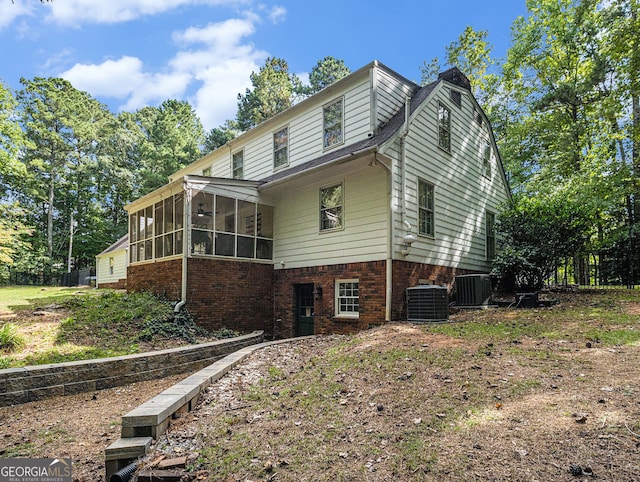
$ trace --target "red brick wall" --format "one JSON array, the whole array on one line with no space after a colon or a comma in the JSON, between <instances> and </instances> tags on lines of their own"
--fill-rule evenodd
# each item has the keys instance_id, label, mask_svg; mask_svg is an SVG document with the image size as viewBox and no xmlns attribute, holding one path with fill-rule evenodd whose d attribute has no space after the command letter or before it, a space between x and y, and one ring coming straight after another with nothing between
<instances>
[{"instance_id":1,"label":"red brick wall","mask_svg":"<svg viewBox=\"0 0 640 482\"><path fill-rule=\"evenodd\" d=\"M199 325L213 331L224 327L244 332L256 330L264 330L267 337L273 334L273 265L232 260L201 258L190 258L188 262L187 308Z\"/></svg>"},{"instance_id":2,"label":"red brick wall","mask_svg":"<svg viewBox=\"0 0 640 482\"><path fill-rule=\"evenodd\" d=\"M224 327L243 332L258 330L264 330L266 335L273 334L273 265L228 260L199 258L189 258L187 262L187 303L186 307L198 325L210 330L216 330ZM176 259L128 266L127 289L131 291L147 291L174 300L181 300L182 259Z\"/></svg>"},{"instance_id":3,"label":"red brick wall","mask_svg":"<svg viewBox=\"0 0 640 482\"><path fill-rule=\"evenodd\" d=\"M116 282L110 283L100 283L98 287L100 289L126 289L127 285L127 282L126 278L124 279L120 279Z\"/></svg>"},{"instance_id":4,"label":"red brick wall","mask_svg":"<svg viewBox=\"0 0 640 482\"><path fill-rule=\"evenodd\" d=\"M322 287L322 298L314 301L314 330L316 334L327 333L344 333L366 329L370 325L385 322L385 260L376 262L343 264L337 265L278 270L274 271L274 320L274 335L279 338L295 336L295 284L311 284ZM359 320L341 319L335 317L335 280L340 279L353 279L359 279Z\"/></svg>"},{"instance_id":5,"label":"red brick wall","mask_svg":"<svg viewBox=\"0 0 640 482\"><path fill-rule=\"evenodd\" d=\"M181 300L181 285L182 259L171 259L150 263L131 265L127 268L127 290L132 291L145 292L151 292L172 300Z\"/></svg>"},{"instance_id":6,"label":"red brick wall","mask_svg":"<svg viewBox=\"0 0 640 482\"><path fill-rule=\"evenodd\" d=\"M396 259L393 263L392 317L391 315L392 320L406 320L406 288L418 285L420 280L430 280L432 284L445 285L451 290L453 282L455 276L459 275L468 274L469 270L461 270L456 268L409 262Z\"/></svg>"}]
</instances>

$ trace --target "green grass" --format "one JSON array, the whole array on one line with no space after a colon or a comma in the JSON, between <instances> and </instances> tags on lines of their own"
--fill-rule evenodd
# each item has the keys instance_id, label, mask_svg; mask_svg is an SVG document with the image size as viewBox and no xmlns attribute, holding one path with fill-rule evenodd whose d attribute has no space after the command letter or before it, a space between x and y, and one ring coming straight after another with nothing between
<instances>
[{"instance_id":1,"label":"green grass","mask_svg":"<svg viewBox=\"0 0 640 482\"><path fill-rule=\"evenodd\" d=\"M6 323L0 327L0 350L3 350L7 352L12 352L17 350L21 348L25 345L25 341L24 337L19 334L18 328L15 324L11 323Z\"/></svg>"},{"instance_id":2,"label":"green grass","mask_svg":"<svg viewBox=\"0 0 640 482\"><path fill-rule=\"evenodd\" d=\"M17 309L29 307L33 301L43 298L47 298L49 303L55 302L56 299L60 299L71 294L78 292L79 288L46 287L32 286L0 286L0 313L3 312L15 311Z\"/></svg>"},{"instance_id":3,"label":"green grass","mask_svg":"<svg viewBox=\"0 0 640 482\"><path fill-rule=\"evenodd\" d=\"M7 324L0 329L0 368L8 368L108 357L138 353L143 343L170 338L194 343L198 337L210 335L198 327L186 313L174 314L172 304L147 293L127 293L105 290L89 290L25 287L2 287L0 295L5 295L2 306L18 315L16 325ZM55 325L43 323L41 318L33 318L31 313L40 309L47 311L65 310L70 315ZM20 326L31 327L30 338L23 338L18 332ZM220 334L226 337L237 333L221 329ZM19 350L27 344L26 350Z\"/></svg>"}]
</instances>

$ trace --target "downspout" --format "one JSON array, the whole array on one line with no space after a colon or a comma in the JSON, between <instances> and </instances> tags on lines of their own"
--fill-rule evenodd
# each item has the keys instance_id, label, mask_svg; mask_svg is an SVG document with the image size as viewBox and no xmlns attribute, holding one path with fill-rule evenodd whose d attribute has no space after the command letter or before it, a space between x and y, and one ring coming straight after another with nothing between
<instances>
[{"instance_id":1,"label":"downspout","mask_svg":"<svg viewBox=\"0 0 640 482\"><path fill-rule=\"evenodd\" d=\"M387 231L387 246L386 265L385 296L385 321L391 321L392 295L393 294L392 287L393 278L392 273L393 249L393 231L394 221L393 198L393 170L377 159L377 151L374 155L376 163L388 172L388 203L389 209L387 222L389 227Z\"/></svg>"},{"instance_id":2,"label":"downspout","mask_svg":"<svg viewBox=\"0 0 640 482\"><path fill-rule=\"evenodd\" d=\"M402 132L400 136L400 142L401 146L400 153L401 186L400 201L400 208L401 220L409 232L413 228L406 218L406 202L405 198L406 194L406 168L405 164L406 158L406 143L405 139L409 131L410 107L411 101L411 97L407 96L405 99L405 118Z\"/></svg>"},{"instance_id":3,"label":"downspout","mask_svg":"<svg viewBox=\"0 0 640 482\"><path fill-rule=\"evenodd\" d=\"M181 298L174 308L174 313L178 313L186 303L187 299L187 265L189 240L190 226L189 227L191 208L191 190L186 187L184 199L185 199L183 214L183 238L181 280Z\"/></svg>"}]
</instances>

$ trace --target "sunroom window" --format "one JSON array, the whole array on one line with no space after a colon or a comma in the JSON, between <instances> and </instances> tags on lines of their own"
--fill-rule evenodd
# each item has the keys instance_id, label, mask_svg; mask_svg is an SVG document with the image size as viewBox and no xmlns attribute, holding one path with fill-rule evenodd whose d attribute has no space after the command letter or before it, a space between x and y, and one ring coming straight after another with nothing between
<instances>
[{"instance_id":1,"label":"sunroom window","mask_svg":"<svg viewBox=\"0 0 640 482\"><path fill-rule=\"evenodd\" d=\"M191 218L192 220L191 253L195 255L210 255L254 259L271 259L273 248L273 208L259 204L210 193L200 192L193 197Z\"/></svg>"},{"instance_id":2,"label":"sunroom window","mask_svg":"<svg viewBox=\"0 0 640 482\"><path fill-rule=\"evenodd\" d=\"M183 226L184 204L184 193L179 193L138 211L130 215L129 244L130 244L129 255L130 262L136 262L183 254Z\"/></svg>"}]
</instances>

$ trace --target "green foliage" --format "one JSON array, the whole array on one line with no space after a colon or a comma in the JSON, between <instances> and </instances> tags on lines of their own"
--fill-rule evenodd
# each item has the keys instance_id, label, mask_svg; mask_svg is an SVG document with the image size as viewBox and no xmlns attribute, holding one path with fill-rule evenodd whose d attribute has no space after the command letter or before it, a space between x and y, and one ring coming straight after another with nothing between
<instances>
[{"instance_id":1,"label":"green foliage","mask_svg":"<svg viewBox=\"0 0 640 482\"><path fill-rule=\"evenodd\" d=\"M177 314L172 309L171 316L164 316L160 318L146 321L143 329L137 337L142 341L149 341L156 336L159 336L167 338L182 339L195 344L197 336L207 336L208 334L206 330L196 325L193 319L186 309L183 306Z\"/></svg>"},{"instance_id":2,"label":"green foliage","mask_svg":"<svg viewBox=\"0 0 640 482\"><path fill-rule=\"evenodd\" d=\"M221 328L211 333L212 336L218 339L223 339L236 337L240 335L240 333L231 329L227 328Z\"/></svg>"},{"instance_id":3,"label":"green foliage","mask_svg":"<svg viewBox=\"0 0 640 482\"><path fill-rule=\"evenodd\" d=\"M292 105L292 98L294 86L300 82L295 75L289 73L287 61L280 58L270 57L265 61L265 65L261 67L258 73L252 72L250 79L253 86L252 90L247 88L244 95L238 93L238 106L237 117L238 127L242 130L248 130L288 108Z\"/></svg>"},{"instance_id":4,"label":"green foliage","mask_svg":"<svg viewBox=\"0 0 640 482\"><path fill-rule=\"evenodd\" d=\"M7 191L12 189L12 185L20 178L27 174L24 166L18 159L18 155L20 151L26 143L26 139L19 125L17 117L17 102L11 91L0 80L0 200Z\"/></svg>"},{"instance_id":5,"label":"green foliage","mask_svg":"<svg viewBox=\"0 0 640 482\"><path fill-rule=\"evenodd\" d=\"M316 93L351 73L349 68L345 65L344 61L335 58L331 56L327 56L318 61L316 65L311 70L309 77L310 86L302 86L298 93L305 95L312 95Z\"/></svg>"},{"instance_id":6,"label":"green foliage","mask_svg":"<svg viewBox=\"0 0 640 482\"><path fill-rule=\"evenodd\" d=\"M212 128L206 135L203 146L203 153L211 152L225 144L236 137L239 133L238 123L233 120L227 120L224 124L216 128Z\"/></svg>"},{"instance_id":7,"label":"green foliage","mask_svg":"<svg viewBox=\"0 0 640 482\"><path fill-rule=\"evenodd\" d=\"M9 352L15 351L23 347L25 343L24 337L21 336L18 331L18 327L12 323L5 323L0 329L0 350L4 351Z\"/></svg>"},{"instance_id":8,"label":"green foliage","mask_svg":"<svg viewBox=\"0 0 640 482\"><path fill-rule=\"evenodd\" d=\"M503 245L494 261L494 273L505 279L515 279L516 285L522 289L540 289L545 281L563 261L584 247L588 238L591 221L574 199L566 198L559 193L547 198L516 197L514 204L505 208L499 215L496 228Z\"/></svg>"},{"instance_id":9,"label":"green foliage","mask_svg":"<svg viewBox=\"0 0 640 482\"><path fill-rule=\"evenodd\" d=\"M73 297L64 301L63 306L73 309L73 315L61 323L61 329L58 336L58 343L71 342L87 345L91 345L104 349L117 350L141 341L150 341L157 336L180 339L195 343L195 337L205 334L196 325L186 311L174 314L171 302L161 300L149 293L124 293L113 291L98 296Z\"/></svg>"},{"instance_id":10,"label":"green foliage","mask_svg":"<svg viewBox=\"0 0 640 482\"><path fill-rule=\"evenodd\" d=\"M140 146L141 178L140 194L146 194L166 184L169 176L185 166L198 159L201 155L201 146L204 139L204 131L200 121L195 112L188 102L175 100L166 100L158 108L152 107L146 107L136 112L135 116L143 134L143 139Z\"/></svg>"}]
</instances>

